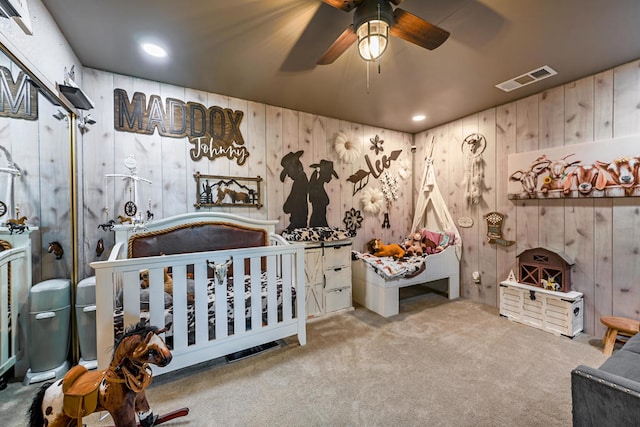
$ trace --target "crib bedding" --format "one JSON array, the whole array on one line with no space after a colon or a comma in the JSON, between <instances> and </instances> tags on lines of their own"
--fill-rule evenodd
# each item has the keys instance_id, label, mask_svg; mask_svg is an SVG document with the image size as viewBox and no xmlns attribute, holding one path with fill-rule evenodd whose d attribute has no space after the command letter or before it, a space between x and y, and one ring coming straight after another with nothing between
<instances>
[{"instance_id":1,"label":"crib bedding","mask_svg":"<svg viewBox=\"0 0 640 427\"><path fill-rule=\"evenodd\" d=\"M417 274L424 270L427 255L423 256L418 255L399 259L391 257L379 257L369 253L361 253L357 251L352 251L353 255L364 262L372 268L377 274L386 279L392 279L410 276Z\"/></svg>"},{"instance_id":2,"label":"crib bedding","mask_svg":"<svg viewBox=\"0 0 640 427\"><path fill-rule=\"evenodd\" d=\"M215 307L216 297L214 280L210 279L207 284L207 298L209 331L210 339L215 339ZM228 278L227 283L226 295L227 305L227 319L229 330L229 334L233 334L234 310L234 295L233 278ZM171 296L165 293L165 310L164 315L165 321L164 326L168 329L165 335L168 339L173 336L173 306ZM114 333L116 340L124 333L123 321L124 317L121 305L117 300L114 312ZM251 313L251 284L249 275L245 275L245 290L244 294L245 306L245 319L250 323ZM187 305L187 321L189 337L189 343L192 343L195 329L195 306L192 302ZM267 309L267 273L263 272L261 276L261 287L262 315L266 317ZM282 309L282 279L277 277L276 281L278 312ZM148 303L141 299L140 319L148 323L149 319ZM294 312L295 306L296 289L292 286L291 291ZM187 289L193 289L193 280L189 279L187 285ZM141 292L148 291L141 288ZM163 325L153 325L161 327Z\"/></svg>"},{"instance_id":3,"label":"crib bedding","mask_svg":"<svg viewBox=\"0 0 640 427\"><path fill-rule=\"evenodd\" d=\"M354 258L360 259L368 265L380 276L388 280L404 277L412 277L421 273L426 267L427 257L432 254L436 254L442 252L450 246L456 244L455 236L449 232L437 232L424 229L419 232L424 236L429 239L437 245L436 248L432 248L424 255L406 256L400 259L392 257L379 257L369 253L363 253L356 251L352 251Z\"/></svg>"}]
</instances>

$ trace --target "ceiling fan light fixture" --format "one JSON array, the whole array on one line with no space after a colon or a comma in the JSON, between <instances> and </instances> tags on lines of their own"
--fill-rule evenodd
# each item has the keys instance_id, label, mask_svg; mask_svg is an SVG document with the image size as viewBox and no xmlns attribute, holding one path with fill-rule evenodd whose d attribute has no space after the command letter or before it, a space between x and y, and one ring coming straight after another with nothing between
<instances>
[{"instance_id":1,"label":"ceiling fan light fixture","mask_svg":"<svg viewBox=\"0 0 640 427\"><path fill-rule=\"evenodd\" d=\"M374 61L381 57L386 50L388 43L388 34L389 24L382 20L371 20L364 23L357 29L358 43L358 51L361 57L367 61Z\"/></svg>"},{"instance_id":2,"label":"ceiling fan light fixture","mask_svg":"<svg viewBox=\"0 0 640 427\"><path fill-rule=\"evenodd\" d=\"M354 14L354 26L358 41L358 51L361 57L367 61L374 61L381 57L388 45L389 32L389 28L393 20L393 10L387 0L365 0L356 10Z\"/></svg>"}]
</instances>

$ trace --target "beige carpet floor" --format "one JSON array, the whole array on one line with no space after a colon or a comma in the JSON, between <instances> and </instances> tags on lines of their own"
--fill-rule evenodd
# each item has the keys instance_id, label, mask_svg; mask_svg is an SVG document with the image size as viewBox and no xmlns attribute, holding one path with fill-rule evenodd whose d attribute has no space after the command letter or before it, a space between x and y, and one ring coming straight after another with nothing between
<instances>
[{"instance_id":1,"label":"beige carpet floor","mask_svg":"<svg viewBox=\"0 0 640 427\"><path fill-rule=\"evenodd\" d=\"M184 372L157 377L148 391L148 397L156 413L163 413L185 406L190 407L190 415L164 425L183 426L571 426L570 371L579 364L598 366L607 358L602 354L600 340L584 335L571 339L550 334L500 317L496 309L462 299L451 301L433 293L414 292L402 301L399 315L385 319L363 308L315 320L308 324L308 344L300 347L295 340L287 340L282 346L233 363L225 363L220 360ZM0 426L24 426L24 414L38 386L25 387L14 382L0 394ZM109 419L100 422L95 414L85 420L89 426L107 425Z\"/></svg>"}]
</instances>

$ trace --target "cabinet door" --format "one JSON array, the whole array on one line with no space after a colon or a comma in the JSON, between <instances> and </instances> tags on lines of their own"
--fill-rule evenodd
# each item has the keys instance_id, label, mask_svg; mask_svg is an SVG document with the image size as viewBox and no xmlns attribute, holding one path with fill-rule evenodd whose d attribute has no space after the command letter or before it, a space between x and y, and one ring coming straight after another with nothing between
<instances>
[{"instance_id":1,"label":"cabinet door","mask_svg":"<svg viewBox=\"0 0 640 427\"><path fill-rule=\"evenodd\" d=\"M323 282L323 269L322 248L314 248L305 250L305 283L309 285Z\"/></svg>"},{"instance_id":2,"label":"cabinet door","mask_svg":"<svg viewBox=\"0 0 640 427\"><path fill-rule=\"evenodd\" d=\"M323 283L315 283L317 284L312 284L305 287L306 294L305 297L306 309L306 313L308 317L323 313L324 311L324 302Z\"/></svg>"}]
</instances>

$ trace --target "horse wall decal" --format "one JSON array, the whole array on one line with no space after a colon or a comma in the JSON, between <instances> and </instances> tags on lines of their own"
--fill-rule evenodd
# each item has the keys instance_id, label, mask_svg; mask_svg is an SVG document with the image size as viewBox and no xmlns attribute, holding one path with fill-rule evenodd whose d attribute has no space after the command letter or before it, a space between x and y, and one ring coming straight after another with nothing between
<instances>
[{"instance_id":1,"label":"horse wall decal","mask_svg":"<svg viewBox=\"0 0 640 427\"><path fill-rule=\"evenodd\" d=\"M30 426L62 427L63 426L82 425L82 417L97 411L108 411L112 417L116 427L136 427L136 413L143 427L153 426L158 418L154 415L145 396L145 388L150 384L152 375L150 364L162 367L166 366L172 359L172 354L159 334L165 331L140 323L128 329L116 344L113 358L108 368L102 371L89 372L81 365L77 365L68 372L62 380L43 384L33 401L28 413Z\"/></svg>"}]
</instances>

